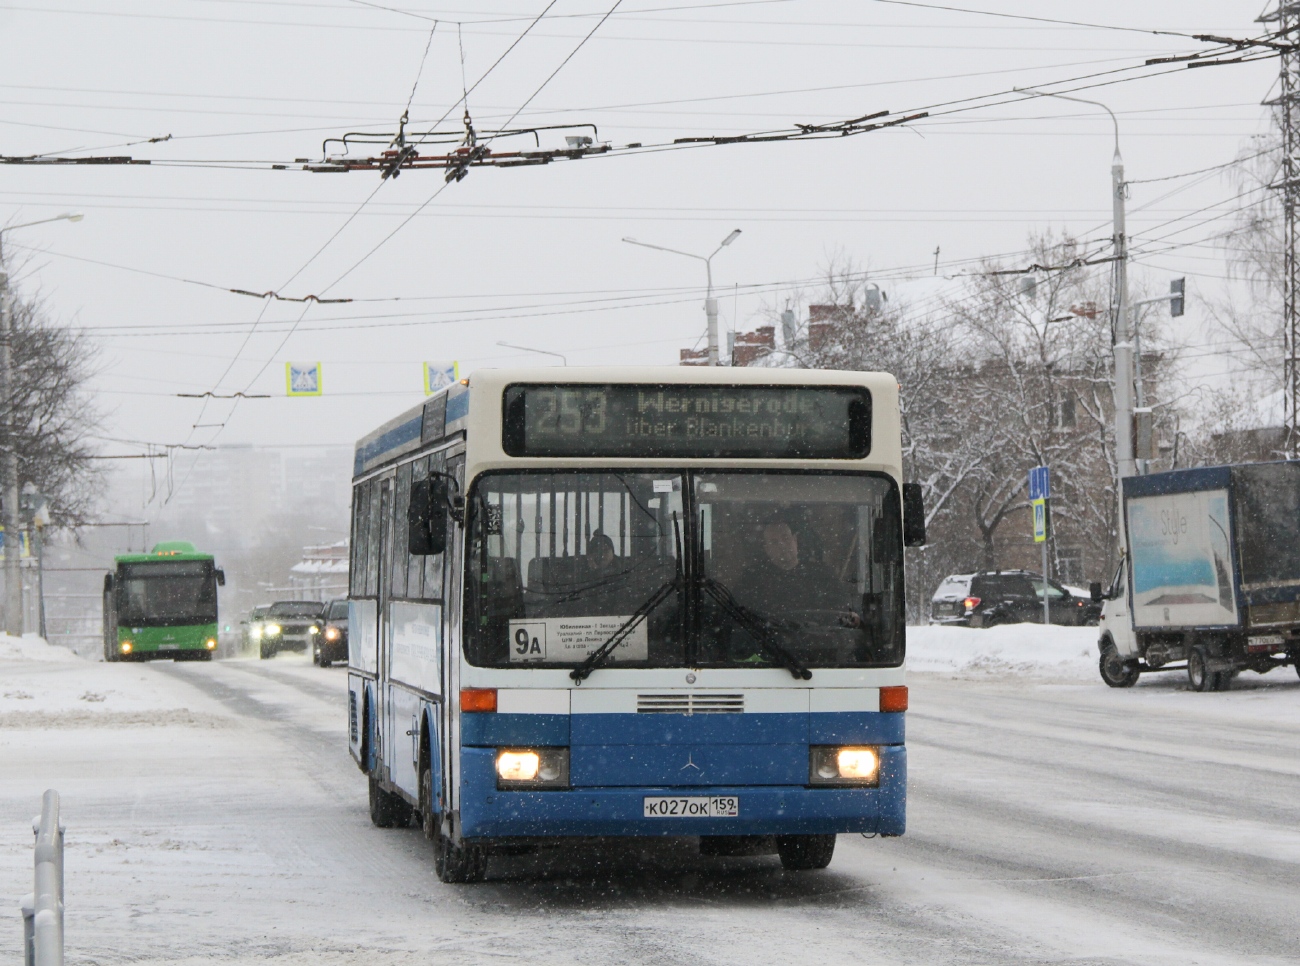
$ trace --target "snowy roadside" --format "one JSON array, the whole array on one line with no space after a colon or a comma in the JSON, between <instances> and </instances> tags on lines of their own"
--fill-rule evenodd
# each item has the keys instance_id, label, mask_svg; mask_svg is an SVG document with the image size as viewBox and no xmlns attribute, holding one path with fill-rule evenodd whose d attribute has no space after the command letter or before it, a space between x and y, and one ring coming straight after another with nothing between
<instances>
[{"instance_id":1,"label":"snowy roadside","mask_svg":"<svg viewBox=\"0 0 1300 966\"><path fill-rule=\"evenodd\" d=\"M19 639L0 634L0 729L50 729L152 725L214 726L223 709L193 689L164 680L145 665L126 663L114 664L86 661L67 649L30 635Z\"/></svg>"},{"instance_id":2,"label":"snowy roadside","mask_svg":"<svg viewBox=\"0 0 1300 966\"><path fill-rule=\"evenodd\" d=\"M1014 624L985 629L944 626L912 626L907 628L907 664L910 671L956 677L1024 677L1061 680L1097 680L1097 647L1098 631L1096 627L1044 627L1039 624Z\"/></svg>"}]
</instances>

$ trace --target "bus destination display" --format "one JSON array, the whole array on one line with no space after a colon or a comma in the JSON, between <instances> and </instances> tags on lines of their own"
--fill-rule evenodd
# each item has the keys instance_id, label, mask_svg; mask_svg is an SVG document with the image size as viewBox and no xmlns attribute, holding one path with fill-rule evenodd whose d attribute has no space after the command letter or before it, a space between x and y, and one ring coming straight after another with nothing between
<instances>
[{"instance_id":1,"label":"bus destination display","mask_svg":"<svg viewBox=\"0 0 1300 966\"><path fill-rule=\"evenodd\" d=\"M871 398L863 387L742 385L516 384L505 389L503 447L510 456L583 457L861 459L870 452Z\"/></svg>"}]
</instances>

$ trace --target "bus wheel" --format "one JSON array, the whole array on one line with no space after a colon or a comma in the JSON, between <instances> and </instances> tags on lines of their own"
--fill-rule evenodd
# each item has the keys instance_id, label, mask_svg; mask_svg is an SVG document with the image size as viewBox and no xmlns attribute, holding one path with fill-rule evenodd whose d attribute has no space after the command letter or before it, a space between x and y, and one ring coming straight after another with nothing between
<instances>
[{"instance_id":1,"label":"bus wheel","mask_svg":"<svg viewBox=\"0 0 1300 966\"><path fill-rule=\"evenodd\" d=\"M1099 665L1100 674L1103 680L1111 688L1126 688L1134 686L1140 676L1140 672L1135 662L1122 660L1113 644L1108 644L1100 656Z\"/></svg>"},{"instance_id":2,"label":"bus wheel","mask_svg":"<svg viewBox=\"0 0 1300 966\"><path fill-rule=\"evenodd\" d=\"M1208 671L1207 662L1207 656L1204 648L1198 646L1191 648L1187 658L1187 669L1189 685L1193 691L1201 692L1217 690L1219 674Z\"/></svg>"},{"instance_id":3,"label":"bus wheel","mask_svg":"<svg viewBox=\"0 0 1300 966\"><path fill-rule=\"evenodd\" d=\"M826 868L831 862L836 842L836 834L820 834L816 835L776 836L776 847L783 868L794 871L817 870Z\"/></svg>"},{"instance_id":4,"label":"bus wheel","mask_svg":"<svg viewBox=\"0 0 1300 966\"><path fill-rule=\"evenodd\" d=\"M409 824L411 815L410 806L399 796L383 789L376 778L369 777L369 804L371 821L378 828L404 827Z\"/></svg>"},{"instance_id":5,"label":"bus wheel","mask_svg":"<svg viewBox=\"0 0 1300 966\"><path fill-rule=\"evenodd\" d=\"M440 829L442 823L438 822L439 830L434 843L435 855L435 871L441 882L450 884L482 882L486 875L487 856L482 848L468 844L456 845L449 837L442 835Z\"/></svg>"}]
</instances>

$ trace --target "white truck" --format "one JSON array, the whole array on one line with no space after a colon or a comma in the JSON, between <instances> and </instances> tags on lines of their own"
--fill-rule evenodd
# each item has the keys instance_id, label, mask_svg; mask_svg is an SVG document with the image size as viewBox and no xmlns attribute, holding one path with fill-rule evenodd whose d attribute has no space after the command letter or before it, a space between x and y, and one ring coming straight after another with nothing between
<instances>
[{"instance_id":1,"label":"white truck","mask_svg":"<svg viewBox=\"0 0 1300 966\"><path fill-rule=\"evenodd\" d=\"M1110 687L1131 687L1144 672L1186 670L1191 688L1198 691L1225 690L1243 669L1262 673L1292 664L1300 673L1300 460L1171 471L1122 479L1124 552L1109 590L1094 582L1092 598L1103 601L1099 640L1101 677Z\"/></svg>"}]
</instances>

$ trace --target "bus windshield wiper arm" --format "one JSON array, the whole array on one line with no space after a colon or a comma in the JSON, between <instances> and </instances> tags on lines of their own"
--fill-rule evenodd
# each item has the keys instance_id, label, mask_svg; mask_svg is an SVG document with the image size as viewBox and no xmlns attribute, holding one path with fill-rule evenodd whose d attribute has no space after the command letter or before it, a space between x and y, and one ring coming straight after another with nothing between
<instances>
[{"instance_id":1,"label":"bus windshield wiper arm","mask_svg":"<svg viewBox=\"0 0 1300 966\"><path fill-rule=\"evenodd\" d=\"M700 587L711 597L734 619L756 639L764 651L789 670L793 677L800 680L811 680L812 674L800 661L776 640L776 628L771 620L739 603L725 586L713 578L701 577L699 583Z\"/></svg>"},{"instance_id":2,"label":"bus windshield wiper arm","mask_svg":"<svg viewBox=\"0 0 1300 966\"><path fill-rule=\"evenodd\" d=\"M682 546L680 529L676 512L673 512L673 522L676 547L675 573L672 579L666 582L650 595L625 622L578 666L571 671L569 676L578 686L613 653L642 620L648 619L649 614L672 593L679 590L682 582Z\"/></svg>"},{"instance_id":3,"label":"bus windshield wiper arm","mask_svg":"<svg viewBox=\"0 0 1300 966\"><path fill-rule=\"evenodd\" d=\"M646 599L628 619L622 623L598 649L594 651L577 667L570 672L569 676L579 685L599 666L610 656L613 652L650 613L679 588L679 578L676 577L660 586L650 597Z\"/></svg>"}]
</instances>

